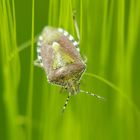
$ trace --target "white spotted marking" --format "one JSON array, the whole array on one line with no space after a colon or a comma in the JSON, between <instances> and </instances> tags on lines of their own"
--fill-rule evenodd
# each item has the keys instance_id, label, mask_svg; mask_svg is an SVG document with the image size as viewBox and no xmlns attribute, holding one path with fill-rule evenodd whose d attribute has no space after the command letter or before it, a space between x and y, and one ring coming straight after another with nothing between
<instances>
[{"instance_id":1,"label":"white spotted marking","mask_svg":"<svg viewBox=\"0 0 140 140\"><path fill-rule=\"evenodd\" d=\"M39 36L39 40L42 41L43 39L43 37L41 36Z\"/></svg>"},{"instance_id":2,"label":"white spotted marking","mask_svg":"<svg viewBox=\"0 0 140 140\"><path fill-rule=\"evenodd\" d=\"M74 46L78 46L78 42L76 41L74 41L73 44Z\"/></svg>"},{"instance_id":3,"label":"white spotted marking","mask_svg":"<svg viewBox=\"0 0 140 140\"><path fill-rule=\"evenodd\" d=\"M40 41L38 41L37 44L37 46L41 47L41 45L42 45Z\"/></svg>"},{"instance_id":4,"label":"white spotted marking","mask_svg":"<svg viewBox=\"0 0 140 140\"><path fill-rule=\"evenodd\" d=\"M64 31L64 36L68 36L69 33L66 31Z\"/></svg>"},{"instance_id":5,"label":"white spotted marking","mask_svg":"<svg viewBox=\"0 0 140 140\"><path fill-rule=\"evenodd\" d=\"M43 63L41 61L40 65L43 67Z\"/></svg>"},{"instance_id":6,"label":"white spotted marking","mask_svg":"<svg viewBox=\"0 0 140 140\"><path fill-rule=\"evenodd\" d=\"M37 47L37 52L40 53L41 51L39 47Z\"/></svg>"},{"instance_id":7,"label":"white spotted marking","mask_svg":"<svg viewBox=\"0 0 140 140\"><path fill-rule=\"evenodd\" d=\"M77 48L77 51L80 52L80 50L81 49Z\"/></svg>"},{"instance_id":8,"label":"white spotted marking","mask_svg":"<svg viewBox=\"0 0 140 140\"><path fill-rule=\"evenodd\" d=\"M42 60L42 58L39 54L38 56L38 59L41 60Z\"/></svg>"},{"instance_id":9,"label":"white spotted marking","mask_svg":"<svg viewBox=\"0 0 140 140\"><path fill-rule=\"evenodd\" d=\"M69 39L70 41L74 40L73 36L71 35L70 34Z\"/></svg>"},{"instance_id":10,"label":"white spotted marking","mask_svg":"<svg viewBox=\"0 0 140 140\"><path fill-rule=\"evenodd\" d=\"M58 30L61 34L64 30L62 28L58 28Z\"/></svg>"}]
</instances>

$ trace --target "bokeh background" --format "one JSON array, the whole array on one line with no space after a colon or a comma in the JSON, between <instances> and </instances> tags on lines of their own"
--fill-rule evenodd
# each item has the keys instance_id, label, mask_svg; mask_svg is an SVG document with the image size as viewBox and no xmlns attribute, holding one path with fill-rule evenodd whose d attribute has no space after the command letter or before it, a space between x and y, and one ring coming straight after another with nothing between
<instances>
[{"instance_id":1,"label":"bokeh background","mask_svg":"<svg viewBox=\"0 0 140 140\"><path fill-rule=\"evenodd\" d=\"M140 56L140 0L0 0L0 140L76 140L140 140ZM77 11L77 21L79 26L81 38L80 43L81 55L87 57L87 70L81 81L81 89L93 92L106 98L106 101L100 101L93 97L82 93L72 97L64 114L61 114L61 109L68 95L66 91L60 92L60 87L55 86L48 83L46 76L43 70L34 66L33 62L36 58L36 38L46 25L57 27L62 27L68 31L76 38L72 15L73 8Z\"/></svg>"}]
</instances>

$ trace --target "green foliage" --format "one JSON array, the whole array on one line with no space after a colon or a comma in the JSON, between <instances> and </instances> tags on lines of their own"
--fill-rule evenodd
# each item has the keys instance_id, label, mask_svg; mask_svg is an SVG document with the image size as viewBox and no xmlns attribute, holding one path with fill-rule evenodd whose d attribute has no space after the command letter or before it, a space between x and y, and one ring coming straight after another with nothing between
<instances>
[{"instance_id":1,"label":"green foliage","mask_svg":"<svg viewBox=\"0 0 140 140\"><path fill-rule=\"evenodd\" d=\"M140 81L140 67L139 63L140 43L139 39L140 33L140 0L63 0L0 0L0 140L60 140L89 140L93 139L98 140L136 140L140 139L140 93L140 89L139 85ZM48 83L44 71L34 66L33 63L36 58L36 43L37 38L44 26L48 25L56 27L62 27L72 34L76 39L76 33L72 17L72 11L75 9L77 13L77 19L80 30L80 44L81 54L86 56L88 60L87 65L87 73L82 77L81 84L81 89L94 92L106 98L106 101L100 101L93 97L82 93L72 97L64 114L61 114L61 109L67 96L66 90L61 94L59 94L60 87L55 86Z\"/></svg>"}]
</instances>

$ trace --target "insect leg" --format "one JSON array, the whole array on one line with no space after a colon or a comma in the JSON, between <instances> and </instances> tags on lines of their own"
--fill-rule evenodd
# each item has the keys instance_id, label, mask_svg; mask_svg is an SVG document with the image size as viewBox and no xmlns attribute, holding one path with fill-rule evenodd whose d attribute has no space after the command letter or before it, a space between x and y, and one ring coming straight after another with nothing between
<instances>
[{"instance_id":1,"label":"insect leg","mask_svg":"<svg viewBox=\"0 0 140 140\"><path fill-rule=\"evenodd\" d=\"M68 96L62 109L62 112L64 112L68 103L69 99L70 99L71 95L68 95Z\"/></svg>"},{"instance_id":2,"label":"insect leg","mask_svg":"<svg viewBox=\"0 0 140 140\"><path fill-rule=\"evenodd\" d=\"M41 61L37 59L34 61L34 65L42 68L43 67L42 62L39 62Z\"/></svg>"},{"instance_id":3,"label":"insect leg","mask_svg":"<svg viewBox=\"0 0 140 140\"><path fill-rule=\"evenodd\" d=\"M76 18L76 10L73 10L73 19L76 32L78 40L78 45L80 41L80 34L78 24Z\"/></svg>"},{"instance_id":4,"label":"insect leg","mask_svg":"<svg viewBox=\"0 0 140 140\"><path fill-rule=\"evenodd\" d=\"M100 100L104 100L106 99L102 97L93 93L82 90L80 90L80 92L88 94L92 96L94 96L98 99Z\"/></svg>"}]
</instances>

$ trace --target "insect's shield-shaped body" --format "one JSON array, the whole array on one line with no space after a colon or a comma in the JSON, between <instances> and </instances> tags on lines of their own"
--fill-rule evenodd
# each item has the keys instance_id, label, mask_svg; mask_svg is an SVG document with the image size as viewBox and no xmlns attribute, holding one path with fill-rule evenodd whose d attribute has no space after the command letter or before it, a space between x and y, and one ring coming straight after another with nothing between
<instances>
[{"instance_id":1,"label":"insect's shield-shaped body","mask_svg":"<svg viewBox=\"0 0 140 140\"><path fill-rule=\"evenodd\" d=\"M55 28L47 26L47 27L44 28L39 38L38 43L37 51L38 53L38 60L40 64L44 69L45 71L49 82L55 84L65 87L67 89L68 89L69 94L73 95L78 93L80 91L79 87L80 81L80 79L82 75L85 70L86 66L80 54L79 50L79 46L78 42L74 40L73 36L71 35L66 31L60 28Z\"/></svg>"}]
</instances>

